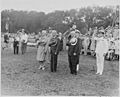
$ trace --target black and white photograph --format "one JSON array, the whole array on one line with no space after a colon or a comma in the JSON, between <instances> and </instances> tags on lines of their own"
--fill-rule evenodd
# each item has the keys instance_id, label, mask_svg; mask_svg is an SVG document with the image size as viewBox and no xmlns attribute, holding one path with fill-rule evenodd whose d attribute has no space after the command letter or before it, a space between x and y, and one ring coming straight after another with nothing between
<instances>
[{"instance_id":1,"label":"black and white photograph","mask_svg":"<svg viewBox=\"0 0 120 97\"><path fill-rule=\"evenodd\" d=\"M0 37L1 43L1 96L81 96L112 97L119 97L120 88L119 87L119 71L120 39L120 26L119 22L120 4L120 0L1 0L1 38Z\"/></svg>"}]
</instances>

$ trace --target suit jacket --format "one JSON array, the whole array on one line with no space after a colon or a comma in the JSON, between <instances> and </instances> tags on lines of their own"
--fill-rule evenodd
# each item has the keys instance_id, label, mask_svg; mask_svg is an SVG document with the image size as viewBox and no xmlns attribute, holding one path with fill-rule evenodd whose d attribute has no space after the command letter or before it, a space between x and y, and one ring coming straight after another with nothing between
<instances>
[{"instance_id":1,"label":"suit jacket","mask_svg":"<svg viewBox=\"0 0 120 97\"><path fill-rule=\"evenodd\" d=\"M58 54L60 50L60 39L58 38L56 38L57 43L56 44L55 46L54 43L55 42L51 42L49 43L50 49L50 53L52 54L56 54L54 53Z\"/></svg>"},{"instance_id":2,"label":"suit jacket","mask_svg":"<svg viewBox=\"0 0 120 97\"><path fill-rule=\"evenodd\" d=\"M14 40L13 45L14 46L19 46L19 41Z\"/></svg>"},{"instance_id":3,"label":"suit jacket","mask_svg":"<svg viewBox=\"0 0 120 97\"><path fill-rule=\"evenodd\" d=\"M82 40L78 38L77 37L77 41L76 45L70 45L72 44L68 41L66 45L68 46L68 54L69 56L73 56L75 52L76 55L80 55L80 54L82 47Z\"/></svg>"},{"instance_id":4,"label":"suit jacket","mask_svg":"<svg viewBox=\"0 0 120 97\"><path fill-rule=\"evenodd\" d=\"M60 51L64 50L63 49L63 37L60 41Z\"/></svg>"}]
</instances>

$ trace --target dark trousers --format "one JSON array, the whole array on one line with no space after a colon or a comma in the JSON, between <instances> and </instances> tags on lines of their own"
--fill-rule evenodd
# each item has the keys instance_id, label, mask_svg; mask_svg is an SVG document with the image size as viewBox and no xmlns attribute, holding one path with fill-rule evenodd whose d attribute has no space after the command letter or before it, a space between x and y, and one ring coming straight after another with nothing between
<instances>
[{"instance_id":1,"label":"dark trousers","mask_svg":"<svg viewBox=\"0 0 120 97\"><path fill-rule=\"evenodd\" d=\"M73 56L68 55L69 67L72 74L77 74L77 69L76 71L77 67L77 64L79 64L79 55L74 56L72 55Z\"/></svg>"},{"instance_id":2,"label":"dark trousers","mask_svg":"<svg viewBox=\"0 0 120 97\"><path fill-rule=\"evenodd\" d=\"M21 46L21 51L23 55L26 51L27 45L27 43L22 43Z\"/></svg>"},{"instance_id":3,"label":"dark trousers","mask_svg":"<svg viewBox=\"0 0 120 97\"><path fill-rule=\"evenodd\" d=\"M57 70L57 59L58 55L52 54L51 55L51 72L56 72Z\"/></svg>"},{"instance_id":4,"label":"dark trousers","mask_svg":"<svg viewBox=\"0 0 120 97\"><path fill-rule=\"evenodd\" d=\"M19 46L14 46L14 54L18 54L19 52Z\"/></svg>"}]
</instances>

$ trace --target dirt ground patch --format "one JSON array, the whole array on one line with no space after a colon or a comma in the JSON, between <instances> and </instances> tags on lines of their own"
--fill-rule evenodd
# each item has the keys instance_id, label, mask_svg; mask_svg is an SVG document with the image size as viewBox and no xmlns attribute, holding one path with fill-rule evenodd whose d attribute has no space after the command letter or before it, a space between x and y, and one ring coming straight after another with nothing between
<instances>
[{"instance_id":1,"label":"dirt ground patch","mask_svg":"<svg viewBox=\"0 0 120 97\"><path fill-rule=\"evenodd\" d=\"M38 70L39 65L37 61L36 60L36 53L37 49L33 47L29 47L26 54L24 55L14 55L12 50L10 49L2 50L1 53L1 93L2 95L17 96L33 96L42 95L42 96L46 95L50 95L50 96L54 95L58 95L63 96L61 95L68 96L118 96L119 90L119 65L118 61L108 62L110 61L105 61L104 71L102 76L95 75L96 71L95 59L94 57L81 55L80 58L80 69L78 73L78 75L71 75L69 69L67 57L67 52L62 52L59 54L58 65L58 71L55 73L51 73L49 64L46 64L46 68L44 71L40 70ZM93 65L95 68L95 70L93 70Z\"/></svg>"}]
</instances>

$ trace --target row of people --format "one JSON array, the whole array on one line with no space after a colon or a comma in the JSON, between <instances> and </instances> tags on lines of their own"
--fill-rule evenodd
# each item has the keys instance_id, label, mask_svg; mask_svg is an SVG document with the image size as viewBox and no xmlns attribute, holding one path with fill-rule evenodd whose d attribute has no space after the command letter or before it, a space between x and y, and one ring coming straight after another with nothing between
<instances>
[{"instance_id":1,"label":"row of people","mask_svg":"<svg viewBox=\"0 0 120 97\"><path fill-rule=\"evenodd\" d=\"M6 34L5 32L4 38L4 42L5 46L3 46L3 49L10 47L8 46L12 47L14 52L14 54L18 54L19 52L19 48L21 48L21 52L23 55L26 51L27 46L28 36L24 29L22 29L22 30L17 32L16 34L12 35L11 35L7 32ZM9 44L10 44L11 45L9 45Z\"/></svg>"},{"instance_id":2,"label":"row of people","mask_svg":"<svg viewBox=\"0 0 120 97\"><path fill-rule=\"evenodd\" d=\"M49 33L48 34L46 30L43 30L41 34L42 35L39 35L37 42L38 47L37 52L37 56L36 58L37 60L40 64L39 69L45 70L45 62L46 60L49 64L50 62L51 72L56 72L57 70L57 61L58 55L62 46L61 45L62 37L61 33L58 34L56 30L53 30ZM79 30L74 29L74 26L73 29L68 32L71 33L67 36L69 36L66 42L66 44L68 47L68 59L70 71L71 74L77 75L77 67L79 67L79 58L82 47L82 40L86 38L84 37L83 37ZM96 74L98 74L102 75L104 66L104 58L106 54L108 51L109 47L108 40L110 40L110 37L109 39L105 37L105 33L103 29L97 30L96 28L95 31L94 37L90 38L91 39L95 41L95 46L94 50L96 54L96 58L97 72ZM27 40L28 42L28 37L23 28L22 30L18 35L17 33L14 39L14 53L18 53L19 46L19 42L21 44L21 48L22 54L24 54L26 50ZM92 46L92 41L91 44Z\"/></svg>"},{"instance_id":3,"label":"row of people","mask_svg":"<svg viewBox=\"0 0 120 97\"><path fill-rule=\"evenodd\" d=\"M43 69L44 71L45 67L45 64L44 63L46 59L45 59L47 55L50 54L50 60L51 72L56 72L57 70L57 60L60 49L60 38L58 36L57 31L53 30L49 37L49 39L46 35L46 31L44 31L43 30L42 35L39 40L38 43L39 47L38 45L37 58L37 59L40 63L40 65L39 69ZM83 38L80 32L76 30L72 30L69 32L70 34L67 40L66 44L68 47L68 59L70 71L71 74L77 75L77 71L79 67L79 60L80 54L82 47L82 42ZM95 40L97 41L95 50L96 56L96 60L97 70L96 74L102 75L104 66L104 58L108 50L109 44L108 46L107 40L104 36L105 33L102 31L98 31L97 34L98 35L94 37L94 41ZM50 46L50 51L49 53L47 52L47 50Z\"/></svg>"}]
</instances>

